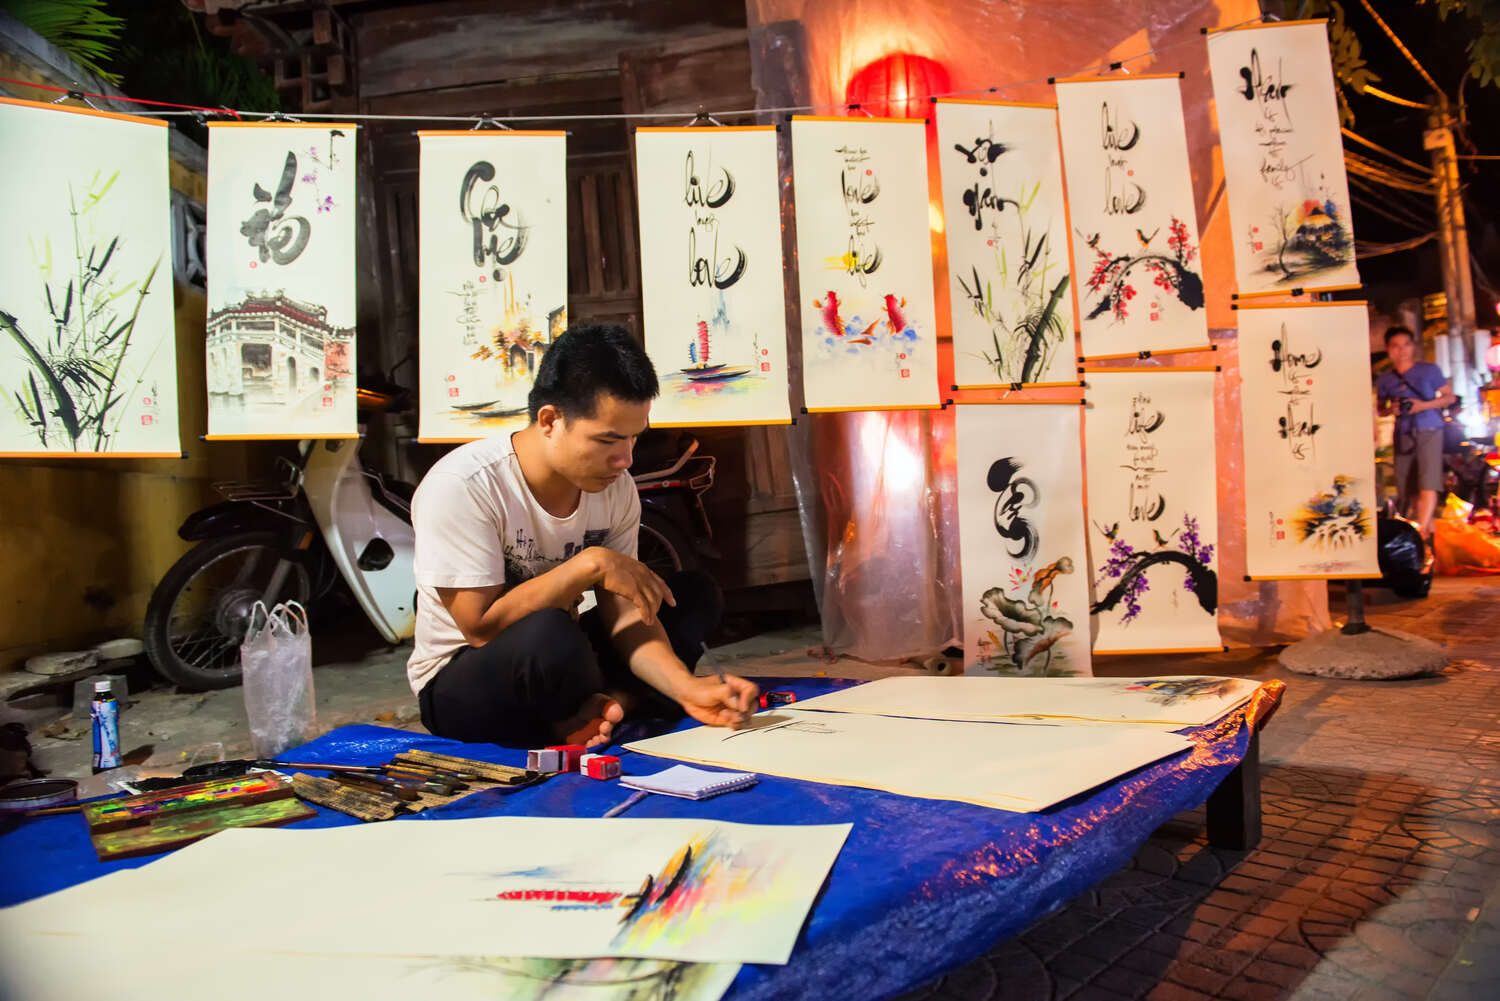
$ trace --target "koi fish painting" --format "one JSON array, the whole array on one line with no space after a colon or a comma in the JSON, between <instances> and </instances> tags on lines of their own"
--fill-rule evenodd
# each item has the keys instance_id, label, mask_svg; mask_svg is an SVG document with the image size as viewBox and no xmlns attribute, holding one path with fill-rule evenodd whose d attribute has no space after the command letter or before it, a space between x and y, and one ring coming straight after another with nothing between
<instances>
[{"instance_id":1,"label":"koi fish painting","mask_svg":"<svg viewBox=\"0 0 1500 1001\"><path fill-rule=\"evenodd\" d=\"M799 274L803 300L802 329L804 389L808 411L937 405L936 330L933 302L923 125L919 122L797 117L792 126Z\"/></svg>"}]
</instances>

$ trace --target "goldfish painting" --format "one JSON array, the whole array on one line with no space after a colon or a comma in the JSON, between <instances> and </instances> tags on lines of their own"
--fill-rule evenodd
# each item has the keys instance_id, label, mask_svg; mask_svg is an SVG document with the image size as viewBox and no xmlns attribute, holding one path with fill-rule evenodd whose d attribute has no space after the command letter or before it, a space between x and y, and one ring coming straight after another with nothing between
<instances>
[{"instance_id":1,"label":"goldfish painting","mask_svg":"<svg viewBox=\"0 0 1500 1001\"><path fill-rule=\"evenodd\" d=\"M906 329L907 323L902 311L907 304L904 297L900 298L892 294L885 294L884 299L884 310L888 318L888 329L893 336L901 333Z\"/></svg>"},{"instance_id":2,"label":"goldfish painting","mask_svg":"<svg viewBox=\"0 0 1500 1001\"><path fill-rule=\"evenodd\" d=\"M813 306L822 311L824 323L828 330L836 336L842 337L845 333L843 322L839 314L840 303L837 294L831 290L826 295L826 303L814 300Z\"/></svg>"}]
</instances>

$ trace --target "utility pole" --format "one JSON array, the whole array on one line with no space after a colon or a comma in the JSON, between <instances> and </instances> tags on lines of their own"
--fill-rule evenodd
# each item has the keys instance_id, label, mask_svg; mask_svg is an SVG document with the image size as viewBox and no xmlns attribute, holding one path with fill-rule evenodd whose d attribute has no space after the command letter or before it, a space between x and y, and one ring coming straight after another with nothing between
<instances>
[{"instance_id":1,"label":"utility pole","mask_svg":"<svg viewBox=\"0 0 1500 1001\"><path fill-rule=\"evenodd\" d=\"M1468 242L1452 127L1454 121L1447 97L1440 92L1436 96L1437 108L1429 115L1428 128L1424 133L1424 146L1430 153L1436 184L1436 202L1439 242L1445 291L1451 365L1462 370L1462 374L1449 372L1456 392L1464 395L1466 407L1472 405L1468 383L1476 361L1472 357L1475 313Z\"/></svg>"}]
</instances>

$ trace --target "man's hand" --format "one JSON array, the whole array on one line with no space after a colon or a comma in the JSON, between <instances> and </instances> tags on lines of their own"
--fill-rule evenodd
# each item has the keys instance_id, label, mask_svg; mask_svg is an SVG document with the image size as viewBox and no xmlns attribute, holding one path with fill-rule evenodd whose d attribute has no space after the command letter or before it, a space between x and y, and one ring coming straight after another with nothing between
<instances>
[{"instance_id":1,"label":"man's hand","mask_svg":"<svg viewBox=\"0 0 1500 1001\"><path fill-rule=\"evenodd\" d=\"M758 701L759 689L754 683L734 675L725 675L722 684L717 677L707 678L690 677L674 695L689 716L708 726L739 727L747 721Z\"/></svg>"},{"instance_id":2,"label":"man's hand","mask_svg":"<svg viewBox=\"0 0 1500 1001\"><path fill-rule=\"evenodd\" d=\"M648 625L655 624L657 611L663 601L672 606L676 605L674 596L661 578L639 561L604 547L595 547L586 551L596 559L599 570L596 580L599 586L630 601L638 609L642 622Z\"/></svg>"}]
</instances>

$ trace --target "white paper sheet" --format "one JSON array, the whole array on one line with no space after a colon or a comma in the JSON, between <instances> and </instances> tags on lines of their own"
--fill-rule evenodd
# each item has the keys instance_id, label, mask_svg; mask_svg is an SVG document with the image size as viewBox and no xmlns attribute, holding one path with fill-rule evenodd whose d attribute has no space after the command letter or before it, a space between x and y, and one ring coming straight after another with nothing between
<instances>
[{"instance_id":1,"label":"white paper sheet","mask_svg":"<svg viewBox=\"0 0 1500 1001\"><path fill-rule=\"evenodd\" d=\"M1078 282L1082 354L1095 356L1206 346L1208 342L1201 252L1181 101L1180 81L1173 77L1123 77L1056 84Z\"/></svg>"},{"instance_id":2,"label":"white paper sheet","mask_svg":"<svg viewBox=\"0 0 1500 1001\"><path fill-rule=\"evenodd\" d=\"M1379 576L1375 515L1376 498L1367 311L1363 302L1276 308L1242 308L1239 312L1239 348L1243 421L1248 575L1255 576Z\"/></svg>"},{"instance_id":3,"label":"white paper sheet","mask_svg":"<svg viewBox=\"0 0 1500 1001\"><path fill-rule=\"evenodd\" d=\"M0 134L6 154L0 170L0 213L7 230L0 252L0 454L131 453L180 455L168 168L167 129L158 121L8 100L0 101Z\"/></svg>"},{"instance_id":4,"label":"white paper sheet","mask_svg":"<svg viewBox=\"0 0 1500 1001\"><path fill-rule=\"evenodd\" d=\"M355 180L357 127L349 124L267 124L211 123L208 184L206 364L209 436L309 438L356 435L355 382Z\"/></svg>"},{"instance_id":5,"label":"white paper sheet","mask_svg":"<svg viewBox=\"0 0 1500 1001\"><path fill-rule=\"evenodd\" d=\"M938 405L936 334L924 124L920 122L850 119L795 118L791 125L799 276L802 313L803 374L806 407L810 410Z\"/></svg>"},{"instance_id":6,"label":"white paper sheet","mask_svg":"<svg viewBox=\"0 0 1500 1001\"><path fill-rule=\"evenodd\" d=\"M1010 725L992 722L955 722L850 713L833 714L798 710L777 710L758 714L752 729L693 728L626 745L630 751L841 785L878 789L913 797L954 800L1020 813L1040 810L1191 746L1184 737L1148 729L1063 726Z\"/></svg>"},{"instance_id":7,"label":"white paper sheet","mask_svg":"<svg viewBox=\"0 0 1500 1001\"><path fill-rule=\"evenodd\" d=\"M1094 640L1093 653L1205 650L1221 646L1217 625L1217 509L1214 423L1214 372L1154 372L1138 369L1117 373L1089 372L1088 379L1085 444Z\"/></svg>"},{"instance_id":8,"label":"white paper sheet","mask_svg":"<svg viewBox=\"0 0 1500 1001\"><path fill-rule=\"evenodd\" d=\"M419 434L423 440L467 440L506 433L525 425L528 394L545 350L567 326L567 238L566 141L564 132L472 131L461 134L423 133L420 138L419 271L420 307L419 350Z\"/></svg>"},{"instance_id":9,"label":"white paper sheet","mask_svg":"<svg viewBox=\"0 0 1500 1001\"><path fill-rule=\"evenodd\" d=\"M240 829L223 832L136 872L138 883L78 887L75 901L58 894L2 912L7 923L39 933L103 936L135 920L143 898L154 901L151 935L182 947L229 940L270 950L348 956L434 957L513 956L546 957L608 956L702 962L786 962L815 895L849 832L851 825L769 826L724 823L707 820L489 818L472 820L404 822L309 830ZM316 907L291 907L290 901L318 901Z\"/></svg>"},{"instance_id":10,"label":"white paper sheet","mask_svg":"<svg viewBox=\"0 0 1500 1001\"><path fill-rule=\"evenodd\" d=\"M1089 592L1085 533L1079 405L960 405L956 411L959 528L963 594L964 664L968 673L1062 676L1090 674Z\"/></svg>"},{"instance_id":11,"label":"white paper sheet","mask_svg":"<svg viewBox=\"0 0 1500 1001\"><path fill-rule=\"evenodd\" d=\"M959 678L903 677L883 679L797 702L801 710L885 715L940 720L985 721L1075 721L1108 724L1146 724L1174 729L1213 722L1248 700L1259 684L1249 679L1202 676L1165 676L1149 678Z\"/></svg>"},{"instance_id":12,"label":"white paper sheet","mask_svg":"<svg viewBox=\"0 0 1500 1001\"><path fill-rule=\"evenodd\" d=\"M775 126L639 129L636 134L645 341L663 389L651 408L652 425L789 422L785 308Z\"/></svg>"},{"instance_id":13,"label":"white paper sheet","mask_svg":"<svg viewBox=\"0 0 1500 1001\"><path fill-rule=\"evenodd\" d=\"M1222 151L1237 284L1240 293L1359 284L1347 176L1326 24L1320 20L1311 23L1277 24L1217 32L1207 37L1208 55Z\"/></svg>"},{"instance_id":14,"label":"white paper sheet","mask_svg":"<svg viewBox=\"0 0 1500 1001\"><path fill-rule=\"evenodd\" d=\"M944 100L935 105L947 251L956 385L966 386L1067 381L1075 379L1076 331L1068 253L1068 234L1055 107Z\"/></svg>"}]
</instances>

